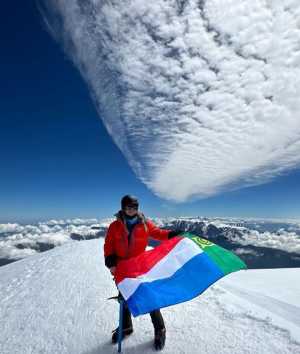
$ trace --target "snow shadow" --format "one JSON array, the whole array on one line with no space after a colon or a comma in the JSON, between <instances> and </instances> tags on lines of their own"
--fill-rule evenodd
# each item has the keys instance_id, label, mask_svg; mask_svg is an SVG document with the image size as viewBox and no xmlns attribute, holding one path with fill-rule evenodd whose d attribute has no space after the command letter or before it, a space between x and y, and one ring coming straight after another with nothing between
<instances>
[{"instance_id":1,"label":"snow shadow","mask_svg":"<svg viewBox=\"0 0 300 354\"><path fill-rule=\"evenodd\" d=\"M130 344L125 342L127 342L126 338L125 340L122 344L122 353L145 353L154 351L153 346L153 339L137 344ZM101 344L97 347L86 352L81 353L84 354L106 354L113 353L113 354L117 353L117 345L112 345L110 341L110 340L106 342Z\"/></svg>"}]
</instances>

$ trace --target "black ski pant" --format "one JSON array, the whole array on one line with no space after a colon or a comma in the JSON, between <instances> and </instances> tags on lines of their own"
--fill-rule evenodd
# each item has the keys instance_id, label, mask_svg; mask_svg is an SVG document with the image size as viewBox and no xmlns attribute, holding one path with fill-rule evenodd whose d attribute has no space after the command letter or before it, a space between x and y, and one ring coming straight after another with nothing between
<instances>
[{"instance_id":1,"label":"black ski pant","mask_svg":"<svg viewBox=\"0 0 300 354\"><path fill-rule=\"evenodd\" d=\"M151 312L150 313L151 320L153 324L153 326L155 331L158 331L165 328L165 326L163 318L161 313L160 310L155 310ZM125 329L133 326L132 323L132 319L130 311L127 306L125 301L123 308L123 329ZM121 297L121 294L118 295Z\"/></svg>"}]
</instances>

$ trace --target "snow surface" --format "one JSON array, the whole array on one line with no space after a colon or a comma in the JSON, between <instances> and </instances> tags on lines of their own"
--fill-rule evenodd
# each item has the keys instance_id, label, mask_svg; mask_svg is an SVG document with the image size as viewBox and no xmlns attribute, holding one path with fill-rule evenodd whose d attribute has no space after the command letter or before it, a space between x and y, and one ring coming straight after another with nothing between
<instances>
[{"instance_id":1,"label":"snow surface","mask_svg":"<svg viewBox=\"0 0 300 354\"><path fill-rule=\"evenodd\" d=\"M54 249L5 266L0 268L0 354L52 353L92 354L101 353L117 353L117 347L110 344L111 330L117 326L118 316L118 304L113 301L107 301L108 297L116 294L116 289L109 273L105 268L102 255L103 239L99 239L66 244ZM167 339L164 353L205 353L209 354L258 353L300 353L300 268L292 269L260 270L239 271L222 279L200 296L189 302L162 309L167 329ZM123 342L123 353L152 353L153 330L149 315L134 318L135 333Z\"/></svg>"}]
</instances>

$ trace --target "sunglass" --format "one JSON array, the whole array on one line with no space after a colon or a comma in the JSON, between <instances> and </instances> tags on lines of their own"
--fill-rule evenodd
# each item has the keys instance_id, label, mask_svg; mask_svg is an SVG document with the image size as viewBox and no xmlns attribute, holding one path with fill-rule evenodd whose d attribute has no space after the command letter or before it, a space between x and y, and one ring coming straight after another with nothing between
<instances>
[{"instance_id":1,"label":"sunglass","mask_svg":"<svg viewBox=\"0 0 300 354\"><path fill-rule=\"evenodd\" d=\"M126 206L125 209L128 210L137 210L138 208L138 206L134 206L136 205L132 206Z\"/></svg>"}]
</instances>

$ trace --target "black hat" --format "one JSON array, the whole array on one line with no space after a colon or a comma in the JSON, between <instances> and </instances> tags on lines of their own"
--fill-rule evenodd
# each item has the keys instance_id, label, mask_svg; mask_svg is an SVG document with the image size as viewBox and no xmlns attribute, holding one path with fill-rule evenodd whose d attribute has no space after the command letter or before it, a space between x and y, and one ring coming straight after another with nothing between
<instances>
[{"instance_id":1,"label":"black hat","mask_svg":"<svg viewBox=\"0 0 300 354\"><path fill-rule=\"evenodd\" d=\"M138 208L139 202L138 204L138 199L134 196L130 195L126 195L122 198L121 202L121 206L122 210L124 210L126 206L137 206Z\"/></svg>"}]
</instances>

